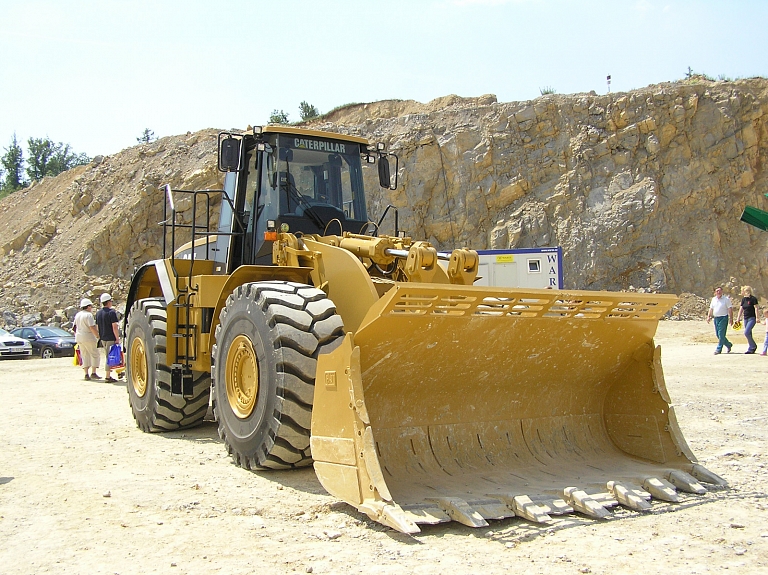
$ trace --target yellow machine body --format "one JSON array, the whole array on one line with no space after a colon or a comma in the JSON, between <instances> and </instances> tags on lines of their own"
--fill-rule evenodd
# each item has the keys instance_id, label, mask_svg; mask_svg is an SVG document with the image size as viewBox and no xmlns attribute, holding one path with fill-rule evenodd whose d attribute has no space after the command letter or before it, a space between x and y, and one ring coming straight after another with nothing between
<instances>
[{"instance_id":1,"label":"yellow machine body","mask_svg":"<svg viewBox=\"0 0 768 575\"><path fill-rule=\"evenodd\" d=\"M381 522L405 532L418 532L417 524L455 520L478 527L490 519L520 515L547 520L548 513L572 509L579 496L597 510L616 503L608 481L647 502L655 486L703 493L699 479L722 486L724 481L698 466L678 426L663 377L660 348L653 341L658 322L678 299L672 295L476 287L456 284L441 270L430 277L436 283L400 282L374 283L353 251L306 239L304 249L314 253L315 269L345 322L347 334L341 346L317 360L311 443L315 470L325 489ZM322 275L323 264L334 272Z\"/></svg>"},{"instance_id":2,"label":"yellow machine body","mask_svg":"<svg viewBox=\"0 0 768 575\"><path fill-rule=\"evenodd\" d=\"M516 516L538 522L550 521L552 515L577 512L596 518L610 517L609 508L617 504L642 512L652 508L652 501L679 502L678 490L700 495L727 482L697 464L678 426L663 376L660 348L653 343L657 325L678 299L671 295L473 286L478 268L478 253L464 248L441 254L429 243L402 236L335 235L319 234L293 234L268 222L273 265L235 265L228 274L214 273L214 261L195 259L194 248L209 248L215 237L183 246L172 258L144 264L132 281L126 340L134 359L128 361L129 396L138 425L146 431L163 431L199 424L208 405L210 381L219 433L237 464L250 469L283 469L313 464L322 487L375 520L408 534L419 531L418 525L454 520L474 527L486 525L488 520ZM282 129L291 135L325 136L324 148L340 150L342 136ZM230 137L219 140L222 149L237 142Z\"/></svg>"}]
</instances>

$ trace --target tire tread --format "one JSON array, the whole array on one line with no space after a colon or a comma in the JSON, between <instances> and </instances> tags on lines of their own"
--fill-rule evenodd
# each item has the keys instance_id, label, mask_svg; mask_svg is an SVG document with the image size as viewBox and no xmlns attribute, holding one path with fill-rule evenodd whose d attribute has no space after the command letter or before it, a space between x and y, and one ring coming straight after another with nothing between
<instances>
[{"instance_id":1,"label":"tire tread","mask_svg":"<svg viewBox=\"0 0 768 575\"><path fill-rule=\"evenodd\" d=\"M220 323L214 332L217 343L230 308L236 301L246 299L263 312L271 341L264 342L265 346L271 346L277 352L276 367L276 407L273 413L264 416L268 422L270 433L253 456L237 452L219 410L228 406L218 406L217 393L213 395L214 413L219 424L219 434L236 464L251 469L286 469L310 465L312 461L309 444L317 355L339 344L344 334L343 324L333 305L324 292L311 286L284 281L267 281L245 284L234 289L220 315ZM219 350L218 343L213 346L212 363L216 363ZM214 392L218 384L214 374L213 383Z\"/></svg>"},{"instance_id":2,"label":"tire tread","mask_svg":"<svg viewBox=\"0 0 768 575\"><path fill-rule=\"evenodd\" d=\"M129 324L134 313L143 315L148 323L152 340L143 342L146 348L153 349L155 360L154 370L151 370L151 381L147 384L154 386L154 400L148 406L147 413L136 414L131 396L132 388L129 380L127 384L129 398L134 418L141 429L146 432L170 431L189 428L201 424L207 412L210 399L210 375L206 372L193 372L193 394L190 398L171 394L171 370L167 363L166 354L167 332L167 314L164 302L154 298L137 301L130 311Z\"/></svg>"}]
</instances>

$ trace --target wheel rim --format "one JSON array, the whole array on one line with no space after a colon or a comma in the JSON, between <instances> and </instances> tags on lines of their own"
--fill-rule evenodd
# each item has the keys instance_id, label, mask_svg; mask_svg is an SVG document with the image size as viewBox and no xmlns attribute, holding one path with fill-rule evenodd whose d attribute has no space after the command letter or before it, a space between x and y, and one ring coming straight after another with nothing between
<instances>
[{"instance_id":1,"label":"wheel rim","mask_svg":"<svg viewBox=\"0 0 768 575\"><path fill-rule=\"evenodd\" d=\"M243 335L238 335L234 339L227 355L225 374L227 399L234 414L241 419L249 417L255 408L258 391L258 363L251 340Z\"/></svg>"},{"instance_id":2,"label":"wheel rim","mask_svg":"<svg viewBox=\"0 0 768 575\"><path fill-rule=\"evenodd\" d=\"M45 359L49 359L53 357L53 353L52 350L45 348L42 353L42 358Z\"/></svg>"},{"instance_id":3,"label":"wheel rim","mask_svg":"<svg viewBox=\"0 0 768 575\"><path fill-rule=\"evenodd\" d=\"M146 393L148 381L148 374L146 352L143 341L139 338L134 338L131 344L130 353L130 377L133 388L138 397L143 397Z\"/></svg>"}]
</instances>

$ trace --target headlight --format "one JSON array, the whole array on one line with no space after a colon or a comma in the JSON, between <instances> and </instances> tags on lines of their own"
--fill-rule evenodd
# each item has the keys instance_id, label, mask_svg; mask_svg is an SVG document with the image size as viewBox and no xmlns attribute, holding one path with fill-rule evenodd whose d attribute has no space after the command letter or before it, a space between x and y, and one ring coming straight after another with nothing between
<instances>
[{"instance_id":1,"label":"headlight","mask_svg":"<svg viewBox=\"0 0 768 575\"><path fill-rule=\"evenodd\" d=\"M68 342L59 342L57 345L57 347L62 348L69 348L73 347L72 343Z\"/></svg>"}]
</instances>

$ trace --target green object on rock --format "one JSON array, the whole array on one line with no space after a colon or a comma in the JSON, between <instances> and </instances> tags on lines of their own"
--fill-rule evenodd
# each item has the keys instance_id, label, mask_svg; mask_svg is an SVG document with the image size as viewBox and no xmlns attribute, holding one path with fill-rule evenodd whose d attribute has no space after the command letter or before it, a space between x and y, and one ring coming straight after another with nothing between
<instances>
[{"instance_id":1,"label":"green object on rock","mask_svg":"<svg viewBox=\"0 0 768 575\"><path fill-rule=\"evenodd\" d=\"M740 220L748 224L758 228L764 231L768 231L768 212L759 209L751 206L746 206L741 216Z\"/></svg>"}]
</instances>

